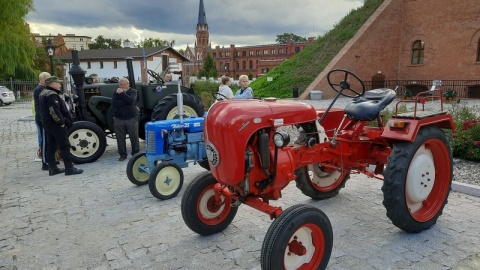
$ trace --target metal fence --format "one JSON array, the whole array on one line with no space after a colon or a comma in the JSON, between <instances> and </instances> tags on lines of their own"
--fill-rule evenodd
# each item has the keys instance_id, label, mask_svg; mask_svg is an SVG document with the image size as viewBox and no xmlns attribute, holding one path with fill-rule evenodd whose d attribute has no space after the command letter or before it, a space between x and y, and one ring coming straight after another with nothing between
<instances>
[{"instance_id":1,"label":"metal fence","mask_svg":"<svg viewBox=\"0 0 480 270\"><path fill-rule=\"evenodd\" d=\"M38 81L27 81L15 80L11 78L9 79L11 80L4 81L0 81L0 85L7 87L9 89L14 92L16 98L15 102L24 103L30 102L33 98L33 89L38 85Z\"/></svg>"},{"instance_id":2,"label":"metal fence","mask_svg":"<svg viewBox=\"0 0 480 270\"><path fill-rule=\"evenodd\" d=\"M419 92L426 91L430 89L433 83L433 80L389 80L385 81L364 81L367 90L385 87L387 88L394 89L398 86L397 91L397 96L401 97L405 96L405 91L408 90L415 95ZM473 98L477 99L480 98L480 80L441 80L441 86L444 92L450 89L456 92L458 98Z\"/></svg>"}]
</instances>

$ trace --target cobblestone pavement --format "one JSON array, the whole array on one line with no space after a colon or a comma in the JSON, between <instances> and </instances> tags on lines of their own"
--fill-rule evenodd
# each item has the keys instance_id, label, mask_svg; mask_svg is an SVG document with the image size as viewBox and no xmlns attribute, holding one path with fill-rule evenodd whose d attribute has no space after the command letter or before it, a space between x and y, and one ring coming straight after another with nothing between
<instances>
[{"instance_id":1,"label":"cobblestone pavement","mask_svg":"<svg viewBox=\"0 0 480 270\"><path fill-rule=\"evenodd\" d=\"M271 222L267 215L246 206L241 206L234 221L224 232L208 237L202 237L194 233L184 224L180 210L180 203L184 188L176 198L165 201L156 200L150 193L148 187L136 187L128 181L125 172L127 162L118 162L115 141L109 139L105 154L95 163L77 165L86 171L81 175L67 177L62 174L50 177L47 172L41 170L41 162L34 162L36 148L36 130L33 121L17 121L21 117L31 115L30 108L21 104L0 107L0 269L260 269L259 257L264 236ZM367 178L360 175L354 175L337 197L322 201L312 201L296 189L293 183L284 190L282 199L271 204L286 207L301 203L315 206L323 210L331 220L334 233L334 247L328 269L480 269L480 235L478 231L480 220L480 198L456 192L451 193L443 214L431 229L417 234L407 234L392 225L382 204L381 181ZM185 169L185 185L189 184L195 175L203 170L198 165Z\"/></svg>"}]
</instances>

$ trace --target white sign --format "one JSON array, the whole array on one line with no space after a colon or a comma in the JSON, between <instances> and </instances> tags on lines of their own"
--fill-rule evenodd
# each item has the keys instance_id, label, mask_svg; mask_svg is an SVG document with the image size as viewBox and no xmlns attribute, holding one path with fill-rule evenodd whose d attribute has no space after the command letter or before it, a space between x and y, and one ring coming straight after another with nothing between
<instances>
[{"instance_id":1,"label":"white sign","mask_svg":"<svg viewBox=\"0 0 480 270\"><path fill-rule=\"evenodd\" d=\"M273 77L267 77L267 81L273 81Z\"/></svg>"}]
</instances>

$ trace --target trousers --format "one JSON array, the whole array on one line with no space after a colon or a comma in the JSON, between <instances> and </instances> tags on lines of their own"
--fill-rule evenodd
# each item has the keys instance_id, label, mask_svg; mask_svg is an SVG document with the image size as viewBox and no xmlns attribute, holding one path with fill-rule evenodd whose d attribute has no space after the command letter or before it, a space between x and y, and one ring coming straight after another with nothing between
<instances>
[{"instance_id":1,"label":"trousers","mask_svg":"<svg viewBox=\"0 0 480 270\"><path fill-rule=\"evenodd\" d=\"M128 134L130 140L131 146L131 154L133 155L139 152L139 146L138 123L136 118L127 119L125 120L114 117L114 131L116 136L118 152L120 156L127 156L126 135Z\"/></svg>"},{"instance_id":2,"label":"trousers","mask_svg":"<svg viewBox=\"0 0 480 270\"><path fill-rule=\"evenodd\" d=\"M72 168L73 164L70 151L71 146L68 139L68 130L66 127L62 127L55 123L45 122L44 121L43 126L46 136L43 138L46 143L46 161L48 165L49 169L56 168L56 163L55 156L56 146L58 145L65 167L65 169Z\"/></svg>"}]
</instances>

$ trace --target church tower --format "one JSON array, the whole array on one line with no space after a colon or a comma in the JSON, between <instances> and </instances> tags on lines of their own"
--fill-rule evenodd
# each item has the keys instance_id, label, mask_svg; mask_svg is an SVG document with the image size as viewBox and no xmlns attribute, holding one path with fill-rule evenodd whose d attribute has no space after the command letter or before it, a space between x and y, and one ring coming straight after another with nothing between
<instances>
[{"instance_id":1,"label":"church tower","mask_svg":"<svg viewBox=\"0 0 480 270\"><path fill-rule=\"evenodd\" d=\"M197 32L197 40L195 44L195 46L199 53L210 47L210 43L208 29L207 16L205 13L205 8L203 4L203 0L200 0L200 5L198 9L198 13Z\"/></svg>"}]
</instances>

